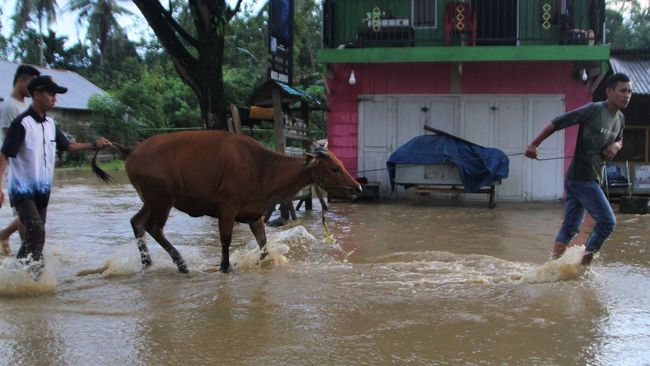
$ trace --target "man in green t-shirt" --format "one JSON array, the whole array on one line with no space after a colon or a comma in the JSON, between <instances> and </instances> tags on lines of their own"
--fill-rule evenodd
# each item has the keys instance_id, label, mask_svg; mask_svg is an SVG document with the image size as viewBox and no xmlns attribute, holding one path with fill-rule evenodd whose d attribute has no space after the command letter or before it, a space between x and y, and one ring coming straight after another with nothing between
<instances>
[{"instance_id":1,"label":"man in green t-shirt","mask_svg":"<svg viewBox=\"0 0 650 366\"><path fill-rule=\"evenodd\" d=\"M526 149L525 156L534 159L538 156L538 146L548 137L556 131L577 124L579 128L574 156L565 179L566 196L564 221L555 241L552 257L556 260L563 254L571 240L579 231L587 212L594 218L596 224L585 245L585 253L582 260L582 265L589 265L593 257L613 231L616 224L616 219L611 207L601 187L606 161L611 160L622 147L622 140L624 125L624 116L620 110L628 105L632 92L630 79L626 74L617 73L608 78L606 85L607 101L590 103L584 106L557 117L549 124L544 129Z\"/></svg>"}]
</instances>

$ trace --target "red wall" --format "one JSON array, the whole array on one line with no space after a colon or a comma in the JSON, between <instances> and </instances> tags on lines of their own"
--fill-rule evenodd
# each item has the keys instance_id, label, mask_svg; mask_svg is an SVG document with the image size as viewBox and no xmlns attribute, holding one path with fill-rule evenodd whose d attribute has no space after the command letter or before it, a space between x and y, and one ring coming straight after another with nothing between
<instances>
[{"instance_id":1,"label":"red wall","mask_svg":"<svg viewBox=\"0 0 650 366\"><path fill-rule=\"evenodd\" d=\"M374 94L559 94L565 95L566 111L571 110L591 101L587 85L572 79L573 62L464 62L462 66L462 75L457 75L458 63L362 64L339 64L334 66L327 76L329 90L327 100L330 111L327 116L328 126L328 146L342 161L348 170L357 171L358 113L358 96ZM565 130L565 156L572 156L574 151L577 128L573 127ZM357 82L351 86L348 81L353 68ZM565 163L565 170L570 162L568 158Z\"/></svg>"}]
</instances>

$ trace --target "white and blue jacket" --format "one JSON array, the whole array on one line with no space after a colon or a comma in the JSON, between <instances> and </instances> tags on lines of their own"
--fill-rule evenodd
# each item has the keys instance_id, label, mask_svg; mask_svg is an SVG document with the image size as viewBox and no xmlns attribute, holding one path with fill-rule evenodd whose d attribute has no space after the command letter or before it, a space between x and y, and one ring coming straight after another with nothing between
<instances>
[{"instance_id":1,"label":"white and blue jacket","mask_svg":"<svg viewBox=\"0 0 650 366\"><path fill-rule=\"evenodd\" d=\"M69 147L69 141L56 127L53 119L48 116L41 117L30 106L26 111L18 115L10 125L8 133L1 150L4 155L9 158L9 196L12 207L24 200L33 200L38 208L44 208L48 205L51 188L57 149L61 151L67 151Z\"/></svg>"}]
</instances>

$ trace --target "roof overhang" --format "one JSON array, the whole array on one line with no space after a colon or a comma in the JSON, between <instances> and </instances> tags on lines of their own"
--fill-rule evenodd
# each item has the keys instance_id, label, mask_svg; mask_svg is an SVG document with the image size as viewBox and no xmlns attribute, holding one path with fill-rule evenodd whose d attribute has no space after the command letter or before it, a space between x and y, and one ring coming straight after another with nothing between
<instances>
[{"instance_id":1,"label":"roof overhang","mask_svg":"<svg viewBox=\"0 0 650 366\"><path fill-rule=\"evenodd\" d=\"M297 102L303 102L305 108L313 110L327 110L327 106L316 97L303 91L284 83L273 80L269 80L254 91L250 98L250 104L255 106L266 107L273 107L273 103L272 92L273 88L277 88L280 92L281 104L287 104Z\"/></svg>"},{"instance_id":2,"label":"roof overhang","mask_svg":"<svg viewBox=\"0 0 650 366\"><path fill-rule=\"evenodd\" d=\"M618 54L612 55L610 61L612 69L615 72L625 73L631 79L634 94L650 95L650 52L638 53L634 54L630 53L624 54Z\"/></svg>"}]
</instances>

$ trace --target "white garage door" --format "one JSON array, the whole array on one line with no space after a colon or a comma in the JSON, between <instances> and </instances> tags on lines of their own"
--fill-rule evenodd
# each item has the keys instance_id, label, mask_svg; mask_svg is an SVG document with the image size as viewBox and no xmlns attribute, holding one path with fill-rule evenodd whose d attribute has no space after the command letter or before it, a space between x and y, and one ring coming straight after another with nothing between
<instances>
[{"instance_id":1,"label":"white garage door","mask_svg":"<svg viewBox=\"0 0 650 366\"><path fill-rule=\"evenodd\" d=\"M392 152L413 137L424 134L424 125L432 126L484 146L499 148L510 156L510 172L508 177L497 190L498 199L518 201L543 200L556 200L562 198L563 159L533 161L517 154L523 152L526 146L543 128L551 119L564 111L564 102L561 96L518 95L514 96L420 96L373 96L359 98L359 169L368 179L382 182L383 194L388 194L388 176L384 169L386 161ZM539 152L542 157L560 157L564 155L564 139L561 131L546 140Z\"/></svg>"}]
</instances>

